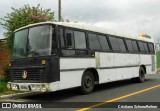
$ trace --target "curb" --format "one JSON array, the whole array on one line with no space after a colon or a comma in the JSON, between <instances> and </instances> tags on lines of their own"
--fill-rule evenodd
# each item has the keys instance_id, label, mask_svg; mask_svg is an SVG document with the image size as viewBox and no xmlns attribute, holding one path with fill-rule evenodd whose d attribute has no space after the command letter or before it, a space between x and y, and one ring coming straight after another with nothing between
<instances>
[{"instance_id":1,"label":"curb","mask_svg":"<svg viewBox=\"0 0 160 111\"><path fill-rule=\"evenodd\" d=\"M24 93L20 93L12 94L4 95L0 96L0 100L3 99L7 99L12 98L16 97L14 98L18 97L29 96L42 93L43 92L22 92Z\"/></svg>"}]
</instances>

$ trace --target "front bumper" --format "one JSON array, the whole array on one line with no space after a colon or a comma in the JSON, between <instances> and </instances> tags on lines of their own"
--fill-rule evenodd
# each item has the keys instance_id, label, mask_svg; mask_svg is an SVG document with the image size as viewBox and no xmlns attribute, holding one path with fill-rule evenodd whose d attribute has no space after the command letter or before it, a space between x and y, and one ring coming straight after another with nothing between
<instances>
[{"instance_id":1,"label":"front bumper","mask_svg":"<svg viewBox=\"0 0 160 111\"><path fill-rule=\"evenodd\" d=\"M18 83L8 82L7 87L8 89L20 91L28 91L43 92L48 92L52 91L50 88L50 83Z\"/></svg>"}]
</instances>

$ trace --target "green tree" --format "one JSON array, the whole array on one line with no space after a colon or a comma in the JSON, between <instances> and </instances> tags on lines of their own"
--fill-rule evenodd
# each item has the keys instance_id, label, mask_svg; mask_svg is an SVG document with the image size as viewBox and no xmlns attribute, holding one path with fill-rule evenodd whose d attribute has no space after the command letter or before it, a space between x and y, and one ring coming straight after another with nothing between
<instances>
[{"instance_id":1,"label":"green tree","mask_svg":"<svg viewBox=\"0 0 160 111\"><path fill-rule=\"evenodd\" d=\"M11 6L12 12L7 14L7 15L3 17L5 18L1 18L1 22L0 23L6 30L6 33L5 31L4 36L6 39L5 47L9 49L12 49L13 45L14 31L19 28L27 25L30 24L41 22L48 21L54 21L54 12L51 11L51 9L41 9L43 8L39 6L41 5L37 5L35 8L34 6L32 7L28 5L24 5L22 8L16 9L12 7Z\"/></svg>"}]
</instances>

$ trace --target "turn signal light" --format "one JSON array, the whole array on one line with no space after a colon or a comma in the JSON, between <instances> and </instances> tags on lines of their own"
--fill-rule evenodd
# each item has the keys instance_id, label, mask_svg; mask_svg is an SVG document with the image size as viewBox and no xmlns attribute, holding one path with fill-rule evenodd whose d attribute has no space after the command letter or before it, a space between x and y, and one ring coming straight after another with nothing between
<instances>
[{"instance_id":1,"label":"turn signal light","mask_svg":"<svg viewBox=\"0 0 160 111\"><path fill-rule=\"evenodd\" d=\"M41 63L43 65L47 64L46 63L46 60L42 60Z\"/></svg>"}]
</instances>

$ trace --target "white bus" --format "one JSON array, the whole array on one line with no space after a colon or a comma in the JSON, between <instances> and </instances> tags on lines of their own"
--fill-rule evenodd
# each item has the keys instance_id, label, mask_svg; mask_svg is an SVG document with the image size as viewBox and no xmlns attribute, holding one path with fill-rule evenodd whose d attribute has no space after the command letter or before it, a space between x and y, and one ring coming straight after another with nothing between
<instances>
[{"instance_id":1,"label":"white bus","mask_svg":"<svg viewBox=\"0 0 160 111\"><path fill-rule=\"evenodd\" d=\"M145 82L145 74L155 74L156 68L156 59L153 38L149 36L143 37L139 36L135 36L124 34L119 33L105 29L92 26L85 25L77 23L53 22L44 22L26 26L16 30L15 33L13 51L12 58L10 61L10 80L8 83L8 88L12 90L31 91L49 92L54 91L76 87L80 87L82 92L85 94L91 93L93 90L95 85L109 82L127 79L131 79L138 82Z\"/></svg>"}]
</instances>

